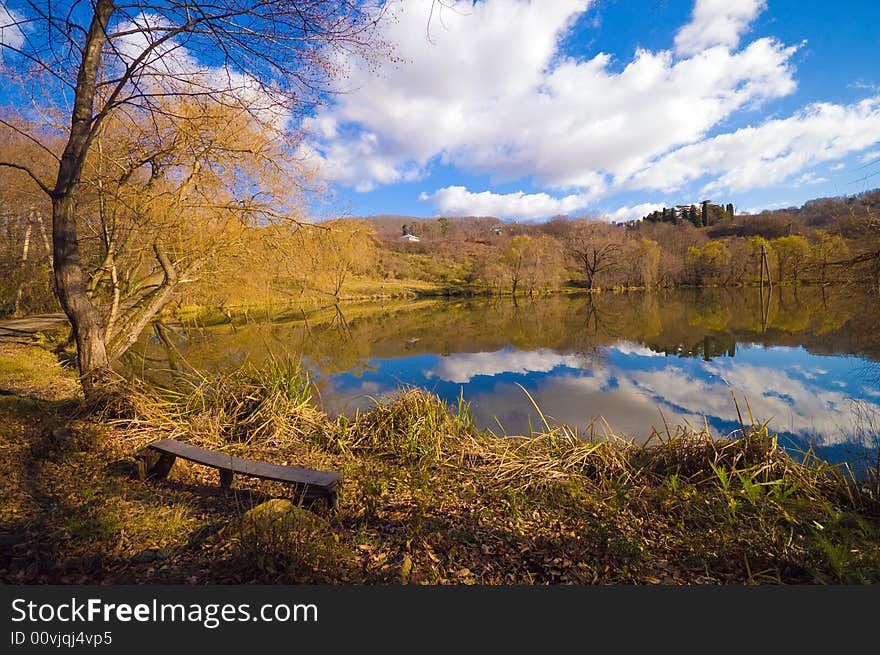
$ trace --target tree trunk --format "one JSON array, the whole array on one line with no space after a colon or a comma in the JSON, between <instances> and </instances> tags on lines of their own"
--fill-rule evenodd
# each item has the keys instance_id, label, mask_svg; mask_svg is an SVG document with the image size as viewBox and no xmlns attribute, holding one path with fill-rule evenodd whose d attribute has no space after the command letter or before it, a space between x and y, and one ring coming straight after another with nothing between
<instances>
[{"instance_id":1,"label":"tree trunk","mask_svg":"<svg viewBox=\"0 0 880 655\"><path fill-rule=\"evenodd\" d=\"M20 316L21 305L25 284L25 270L28 259L32 224L30 216L27 219L22 252L20 263L20 269L19 274L21 278L18 283L15 302L13 312L13 316Z\"/></svg>"},{"instance_id":2,"label":"tree trunk","mask_svg":"<svg viewBox=\"0 0 880 655\"><path fill-rule=\"evenodd\" d=\"M72 325L72 332L76 340L81 381L86 397L112 377L104 340L104 329L99 312L88 297L81 262L76 219L76 198L82 169L93 134L93 111L98 71L102 49L107 40L106 27L114 8L112 0L98 0L83 48L82 59L77 77L69 137L62 155L52 199L53 225L53 263L56 294Z\"/></svg>"},{"instance_id":3,"label":"tree trunk","mask_svg":"<svg viewBox=\"0 0 880 655\"><path fill-rule=\"evenodd\" d=\"M53 243L54 275L56 291L62 307L70 320L76 340L80 372L86 393L104 378L110 367L104 343L104 330L99 313L87 296L82 268L76 231L76 218L74 200L68 196L53 200Z\"/></svg>"}]
</instances>

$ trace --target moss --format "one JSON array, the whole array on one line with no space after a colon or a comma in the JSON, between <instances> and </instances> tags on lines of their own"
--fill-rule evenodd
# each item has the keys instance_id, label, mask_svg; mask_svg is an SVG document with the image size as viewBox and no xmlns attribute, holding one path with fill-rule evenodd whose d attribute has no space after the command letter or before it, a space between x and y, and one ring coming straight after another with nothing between
<instances>
[{"instance_id":1,"label":"moss","mask_svg":"<svg viewBox=\"0 0 880 655\"><path fill-rule=\"evenodd\" d=\"M24 345L12 342L0 342L0 390L19 395L47 399L58 399L76 396L79 390L79 384L74 372L60 364L56 355L42 347Z\"/></svg>"}]
</instances>

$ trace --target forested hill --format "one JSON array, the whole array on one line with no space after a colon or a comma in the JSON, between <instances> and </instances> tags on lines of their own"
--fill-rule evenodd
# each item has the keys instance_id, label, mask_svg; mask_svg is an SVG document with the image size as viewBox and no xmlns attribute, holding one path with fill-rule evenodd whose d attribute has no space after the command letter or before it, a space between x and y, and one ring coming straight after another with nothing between
<instances>
[{"instance_id":1,"label":"forested hill","mask_svg":"<svg viewBox=\"0 0 880 655\"><path fill-rule=\"evenodd\" d=\"M734 236L763 236L767 238L776 238L783 235L804 233L818 229L855 238L857 232L863 228L866 215L880 216L880 188L854 195L811 199L800 206L764 210L759 213L714 212L705 228L709 237ZM402 237L404 225L408 232L424 240L432 240L443 237L454 239L473 239L488 234L500 227L509 234L526 233L534 231L553 232L555 226L564 221L582 218L601 220L600 214L573 217L561 216L548 221L508 220L490 216L442 217L429 218L391 214L381 214L359 217L373 225L378 239L389 240ZM698 215L703 204L683 198L681 206L689 207L693 204ZM677 215L671 223L693 223L685 211L685 216ZM655 212L654 222L662 222L662 212ZM725 210L733 205L722 205L718 210ZM672 206L668 216L673 217Z\"/></svg>"}]
</instances>

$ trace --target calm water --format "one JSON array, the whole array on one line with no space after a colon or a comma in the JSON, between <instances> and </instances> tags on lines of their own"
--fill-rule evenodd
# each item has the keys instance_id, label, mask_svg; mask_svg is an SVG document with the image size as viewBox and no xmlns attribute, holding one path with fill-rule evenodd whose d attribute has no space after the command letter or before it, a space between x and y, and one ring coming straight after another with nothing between
<instances>
[{"instance_id":1,"label":"calm water","mask_svg":"<svg viewBox=\"0 0 880 655\"><path fill-rule=\"evenodd\" d=\"M285 352L300 354L319 385L322 405L332 414L355 412L409 384L427 388L453 404L463 395L480 426L501 434L526 434L541 421L522 388L528 390L546 416L579 429L581 435L616 433L641 442L664 424L709 427L713 434L725 435L739 427L733 394L747 418L747 405L756 421L766 422L792 449L810 445L826 460L856 462L877 448L880 431L880 313L876 297L815 288L776 289L763 311L758 290L715 290L564 296L530 300L421 301L349 306L239 325L196 329L170 326L167 335L176 353L152 333L143 336L138 351L147 356L146 374L161 375L160 369L188 365L218 371Z\"/></svg>"}]
</instances>

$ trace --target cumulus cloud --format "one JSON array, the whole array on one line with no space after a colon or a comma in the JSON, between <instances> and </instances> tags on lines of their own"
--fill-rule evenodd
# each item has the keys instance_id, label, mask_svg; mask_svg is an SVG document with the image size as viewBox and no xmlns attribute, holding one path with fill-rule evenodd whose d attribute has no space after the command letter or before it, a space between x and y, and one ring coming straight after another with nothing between
<instances>
[{"instance_id":1,"label":"cumulus cloud","mask_svg":"<svg viewBox=\"0 0 880 655\"><path fill-rule=\"evenodd\" d=\"M810 172L805 173L796 179L794 183L794 187L799 187L803 185L813 185L823 183L828 181L826 177L817 176L814 172L810 171Z\"/></svg>"},{"instance_id":2,"label":"cumulus cloud","mask_svg":"<svg viewBox=\"0 0 880 655\"><path fill-rule=\"evenodd\" d=\"M619 184L671 149L697 141L736 110L791 93L796 88L789 60L796 49L769 38L761 38L736 51L714 46L682 58L669 51L638 50L622 69L608 54L599 53L587 61L566 57L560 50L561 39L591 4L588 0L486 0L477 4L461 0L433 21L431 44L425 39L425 24L432 0L417 0L400 5L397 20L386 23L384 38L397 46L400 63L380 62L375 72L353 60L339 62L350 71L343 93L305 125L314 137L304 150L333 181L363 190L420 177L435 163L454 165L462 170L492 175L493 182L530 178L535 185L585 198L598 196L608 191L610 181Z\"/></svg>"},{"instance_id":3,"label":"cumulus cloud","mask_svg":"<svg viewBox=\"0 0 880 655\"><path fill-rule=\"evenodd\" d=\"M529 393L551 424L562 424L576 429L582 438L604 438L616 435L638 442L645 441L649 436L652 425L662 427L665 420L671 425L702 425L702 417L666 407L661 408L652 396L633 389L631 385L625 389L610 385L613 379L606 369L599 369L588 375L563 374L542 379L528 386ZM476 421L483 427L496 430L499 422L506 434L528 434L529 427L540 429L541 423L521 389L511 384L498 384L488 393L476 393L471 399L471 410Z\"/></svg>"},{"instance_id":4,"label":"cumulus cloud","mask_svg":"<svg viewBox=\"0 0 880 655\"><path fill-rule=\"evenodd\" d=\"M768 367L728 363L710 363L705 368L715 379L705 379L689 374L677 366L670 366L660 370L631 372L618 379L622 387L629 385L655 397L659 404L733 424L739 420L729 392L733 389L740 400L747 399L751 410L757 421L769 421L770 428L812 438L822 445L832 445L852 440L854 432L853 400L846 392L827 389L827 382L823 384L800 379L785 371ZM880 412L880 406L862 400L871 412Z\"/></svg>"},{"instance_id":5,"label":"cumulus cloud","mask_svg":"<svg viewBox=\"0 0 880 655\"><path fill-rule=\"evenodd\" d=\"M132 77L140 91L174 93L210 93L226 102L246 108L250 114L268 126L280 129L289 124L292 119L282 95L254 78L228 66L209 66L200 61L195 52L173 39L160 42L174 26L166 19L155 14L143 13L117 25L118 36L110 35L117 65L130 67L143 56Z\"/></svg>"},{"instance_id":6,"label":"cumulus cloud","mask_svg":"<svg viewBox=\"0 0 880 655\"><path fill-rule=\"evenodd\" d=\"M639 219L654 211L662 210L665 205L656 203L643 203L633 206L623 206L608 214L607 218L613 222L622 222Z\"/></svg>"},{"instance_id":7,"label":"cumulus cloud","mask_svg":"<svg viewBox=\"0 0 880 655\"><path fill-rule=\"evenodd\" d=\"M497 194L489 191L472 192L462 186L450 186L439 190L431 194L422 193L419 200L432 202L438 214L449 215L492 216L528 219L543 218L556 215L570 214L586 207L593 198L593 194L572 194L558 199L546 193L528 194L521 191L505 194Z\"/></svg>"},{"instance_id":8,"label":"cumulus cloud","mask_svg":"<svg viewBox=\"0 0 880 655\"><path fill-rule=\"evenodd\" d=\"M843 381L826 378L830 371L811 366L812 377L795 367L787 370L724 359L713 360L693 369L688 362L675 360L650 368L605 364L584 368L573 356L544 349L528 352L505 350L492 353L460 354L446 359L452 365L444 378L464 385L477 375L494 375L505 372L551 371L564 366L552 375L527 382L529 392L545 414L558 422L581 428L608 425L612 431L637 439L647 437L651 426L686 425L699 429L709 424L715 432L740 421L730 394L732 390L741 404L747 401L756 421L769 421L769 429L788 433L826 447L850 442L869 446L869 436L861 433L853 406L857 402L863 415L880 416L880 406L872 399L879 395L868 391L862 399L854 399ZM495 415L510 432L527 429L531 412L519 387L500 382L490 393L474 394L472 407L478 419L490 426ZM620 341L609 349L628 356L655 357L659 354L632 342ZM583 368L583 373L566 369Z\"/></svg>"},{"instance_id":9,"label":"cumulus cloud","mask_svg":"<svg viewBox=\"0 0 880 655\"><path fill-rule=\"evenodd\" d=\"M548 372L558 367L581 368L585 362L581 356L570 354L561 354L549 349L540 349L533 351L505 350L493 352L467 353L444 357L439 364L427 373L427 377L434 377L454 383L466 383L476 376L492 376L504 373Z\"/></svg>"},{"instance_id":10,"label":"cumulus cloud","mask_svg":"<svg viewBox=\"0 0 880 655\"><path fill-rule=\"evenodd\" d=\"M676 34L675 41L676 53L682 55L692 55L715 46L722 46L732 49L738 45L742 34L766 6L765 0L737 0L733 3L729 0L696 0L691 22L686 25Z\"/></svg>"},{"instance_id":11,"label":"cumulus cloud","mask_svg":"<svg viewBox=\"0 0 880 655\"><path fill-rule=\"evenodd\" d=\"M807 168L823 162L834 160L864 149L880 141L880 96L847 105L817 103L788 118L768 121L757 127L747 127L674 150L634 176L627 184L632 188L671 190L708 175L711 179L703 187L704 191L724 190L737 191L765 187L779 183Z\"/></svg>"},{"instance_id":12,"label":"cumulus cloud","mask_svg":"<svg viewBox=\"0 0 880 655\"><path fill-rule=\"evenodd\" d=\"M20 48L24 42L24 34L20 26L22 18L16 13L6 7L5 3L0 2L0 45L5 45L14 48Z\"/></svg>"},{"instance_id":13,"label":"cumulus cloud","mask_svg":"<svg viewBox=\"0 0 880 655\"><path fill-rule=\"evenodd\" d=\"M623 340L618 340L614 346L608 349L624 355L633 355L643 357L665 357L664 353L655 351L645 346L631 341Z\"/></svg>"}]
</instances>

